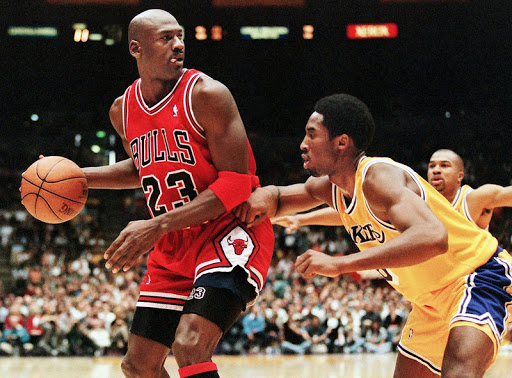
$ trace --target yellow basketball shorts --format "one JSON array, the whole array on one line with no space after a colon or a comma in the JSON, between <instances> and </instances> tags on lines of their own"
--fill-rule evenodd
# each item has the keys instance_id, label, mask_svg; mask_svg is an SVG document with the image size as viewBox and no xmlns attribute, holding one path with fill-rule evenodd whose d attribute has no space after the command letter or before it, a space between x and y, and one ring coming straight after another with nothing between
<instances>
[{"instance_id":1,"label":"yellow basketball shorts","mask_svg":"<svg viewBox=\"0 0 512 378\"><path fill-rule=\"evenodd\" d=\"M405 356L423 364L435 373L440 374L444 353L451 328L458 326L470 326L481 330L487 334L494 343L494 359L495 359L508 324L511 319L509 310L512 305L512 257L508 252L499 247L496 252L487 263L477 269L473 273L463 277L443 288L427 294L420 304L413 304L411 313L403 330L401 340L398 346L398 351Z\"/></svg>"}]
</instances>

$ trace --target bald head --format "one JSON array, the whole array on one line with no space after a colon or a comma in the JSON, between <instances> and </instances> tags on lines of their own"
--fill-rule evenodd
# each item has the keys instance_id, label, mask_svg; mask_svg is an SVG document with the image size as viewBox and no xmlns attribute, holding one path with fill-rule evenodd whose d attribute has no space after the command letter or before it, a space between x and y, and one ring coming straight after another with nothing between
<instances>
[{"instance_id":1,"label":"bald head","mask_svg":"<svg viewBox=\"0 0 512 378\"><path fill-rule=\"evenodd\" d=\"M451 163L458 171L463 172L464 170L464 164L463 160L458 154L451 150L447 149L440 149L436 151L435 151L432 156L431 155L430 161L447 161Z\"/></svg>"},{"instance_id":2,"label":"bald head","mask_svg":"<svg viewBox=\"0 0 512 378\"><path fill-rule=\"evenodd\" d=\"M452 202L455 197L458 190L461 186L462 181L464 177L464 163L460 156L452 150L444 149L439 149L431 157L428 166L427 177L430 184L447 199Z\"/></svg>"},{"instance_id":3,"label":"bald head","mask_svg":"<svg viewBox=\"0 0 512 378\"><path fill-rule=\"evenodd\" d=\"M147 31L152 29L164 23L171 22L177 23L176 18L166 11L159 9L150 9L139 14L134 17L131 21L128 28L128 41L139 40L143 38Z\"/></svg>"}]
</instances>

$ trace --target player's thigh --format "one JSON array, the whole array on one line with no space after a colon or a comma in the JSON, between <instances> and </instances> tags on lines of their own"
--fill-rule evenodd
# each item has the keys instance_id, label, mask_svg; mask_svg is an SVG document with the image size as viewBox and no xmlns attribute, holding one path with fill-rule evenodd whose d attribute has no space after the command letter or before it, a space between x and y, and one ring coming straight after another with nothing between
<instances>
[{"instance_id":1,"label":"player's thigh","mask_svg":"<svg viewBox=\"0 0 512 378\"><path fill-rule=\"evenodd\" d=\"M233 291L223 288L204 286L194 288L185 306L177 329L174 343L172 349L177 362L180 367L196 364L210 360L221 337L232 325L238 318L245 307L245 303Z\"/></svg>"},{"instance_id":2,"label":"player's thigh","mask_svg":"<svg viewBox=\"0 0 512 378\"><path fill-rule=\"evenodd\" d=\"M232 277L236 277L237 273L236 268L233 272L207 275L208 277L204 276L201 280L197 280L195 286L184 307L182 318L178 327L177 334L185 327L201 330L200 326L208 326L208 322L213 323L209 326L219 330L221 335L230 329L242 312L245 310L247 301L255 297L254 288L244 297L240 291L244 287L243 283L233 287ZM185 316L191 314L195 314L209 321L205 322L195 317ZM229 283L222 288L222 283ZM249 284L245 283L248 286L246 291L250 290Z\"/></svg>"},{"instance_id":3,"label":"player's thigh","mask_svg":"<svg viewBox=\"0 0 512 378\"><path fill-rule=\"evenodd\" d=\"M453 327L450 332L443 360L442 371L447 372L453 369L457 369L460 371L484 373L492 363L494 359L495 346L493 341L487 333L473 326L461 326Z\"/></svg>"},{"instance_id":4,"label":"player's thigh","mask_svg":"<svg viewBox=\"0 0 512 378\"><path fill-rule=\"evenodd\" d=\"M408 378L412 377L419 378L439 378L439 375L430 370L427 366L419 362L407 357L400 353L398 353L394 374L394 378Z\"/></svg>"},{"instance_id":5,"label":"player's thigh","mask_svg":"<svg viewBox=\"0 0 512 378\"><path fill-rule=\"evenodd\" d=\"M181 317L182 311L176 311L163 308L144 307L138 306L136 309L131 328L129 333L151 340L164 346L169 350L174 342L175 334ZM137 338L133 338L132 343L136 343L135 347L137 348L141 341ZM130 346L130 338L129 343L129 348Z\"/></svg>"}]
</instances>

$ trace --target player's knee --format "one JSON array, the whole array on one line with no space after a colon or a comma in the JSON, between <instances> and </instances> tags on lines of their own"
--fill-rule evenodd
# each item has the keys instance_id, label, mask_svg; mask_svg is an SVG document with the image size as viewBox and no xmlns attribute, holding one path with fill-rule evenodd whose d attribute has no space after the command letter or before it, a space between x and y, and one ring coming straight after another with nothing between
<instances>
[{"instance_id":1,"label":"player's knee","mask_svg":"<svg viewBox=\"0 0 512 378\"><path fill-rule=\"evenodd\" d=\"M132 363L132 362L129 358L125 357L122 361L121 365L121 369L124 375L129 378L132 377L136 377L140 376L140 372L137 368L136 364Z\"/></svg>"},{"instance_id":2,"label":"player's knee","mask_svg":"<svg viewBox=\"0 0 512 378\"><path fill-rule=\"evenodd\" d=\"M177 332L172 348L173 354L175 357L179 366L186 366L202 362L210 361L216 345L216 341L208 337L198 330L189 330L186 332Z\"/></svg>"},{"instance_id":3,"label":"player's knee","mask_svg":"<svg viewBox=\"0 0 512 378\"><path fill-rule=\"evenodd\" d=\"M157 365L152 366L150 362L141 360L137 360L130 358L128 354L122 361L121 365L121 369L126 378L135 378L147 376L158 376L163 366Z\"/></svg>"},{"instance_id":4,"label":"player's knee","mask_svg":"<svg viewBox=\"0 0 512 378\"><path fill-rule=\"evenodd\" d=\"M441 376L444 378L479 378L483 376L486 370L480 367L476 366L467 367L462 364L458 365L450 365L446 367L443 367Z\"/></svg>"},{"instance_id":5,"label":"player's knee","mask_svg":"<svg viewBox=\"0 0 512 378\"><path fill-rule=\"evenodd\" d=\"M450 353L446 355L443 360L442 373L442 378L454 378L463 377L465 378L482 377L490 364L479 359L473 358L465 353L461 352L459 353Z\"/></svg>"}]
</instances>

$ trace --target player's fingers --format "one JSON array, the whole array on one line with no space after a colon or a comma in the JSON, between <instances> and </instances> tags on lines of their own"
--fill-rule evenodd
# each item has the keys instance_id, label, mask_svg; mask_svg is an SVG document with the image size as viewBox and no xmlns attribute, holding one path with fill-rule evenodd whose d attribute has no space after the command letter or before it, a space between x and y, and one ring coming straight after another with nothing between
<instances>
[{"instance_id":1,"label":"player's fingers","mask_svg":"<svg viewBox=\"0 0 512 378\"><path fill-rule=\"evenodd\" d=\"M113 255L107 262L111 267L112 273L116 273L121 270L121 269L127 262L132 254L136 252L131 249L132 248L126 247L121 250L119 250L113 254Z\"/></svg>"},{"instance_id":2,"label":"player's fingers","mask_svg":"<svg viewBox=\"0 0 512 378\"><path fill-rule=\"evenodd\" d=\"M112 243L107 249L104 253L104 259L107 260L113 255L116 250L119 250L120 246L124 243L126 238L125 237L123 233L121 233Z\"/></svg>"},{"instance_id":3,"label":"player's fingers","mask_svg":"<svg viewBox=\"0 0 512 378\"><path fill-rule=\"evenodd\" d=\"M240 218L240 217L242 213L244 203L243 205L243 203L238 205L232 210L234 211L232 211L235 216L239 218Z\"/></svg>"},{"instance_id":4,"label":"player's fingers","mask_svg":"<svg viewBox=\"0 0 512 378\"><path fill-rule=\"evenodd\" d=\"M124 265L123 270L125 272L132 268L135 264L139 262L144 254L144 253L140 254L136 255L138 256L133 256L133 258L130 258L128 262Z\"/></svg>"},{"instance_id":5,"label":"player's fingers","mask_svg":"<svg viewBox=\"0 0 512 378\"><path fill-rule=\"evenodd\" d=\"M291 234L297 231L298 227L294 225L291 225L286 228L286 232L289 234Z\"/></svg>"},{"instance_id":6,"label":"player's fingers","mask_svg":"<svg viewBox=\"0 0 512 378\"><path fill-rule=\"evenodd\" d=\"M306 278L312 278L317 275L316 274L313 270L313 265L310 259L307 259L302 262L296 267L297 272Z\"/></svg>"},{"instance_id":7,"label":"player's fingers","mask_svg":"<svg viewBox=\"0 0 512 378\"><path fill-rule=\"evenodd\" d=\"M273 224L277 224L283 226L283 227L287 227L289 224L289 223L286 216L282 216L284 217L279 217L271 219L271 221Z\"/></svg>"},{"instance_id":8,"label":"player's fingers","mask_svg":"<svg viewBox=\"0 0 512 378\"><path fill-rule=\"evenodd\" d=\"M316 273L312 272L306 272L302 275L306 278L312 278L316 276Z\"/></svg>"},{"instance_id":9,"label":"player's fingers","mask_svg":"<svg viewBox=\"0 0 512 378\"><path fill-rule=\"evenodd\" d=\"M303 274L306 270L308 267L309 263L307 257L306 259L304 255L300 255L296 260L294 266L298 273Z\"/></svg>"},{"instance_id":10,"label":"player's fingers","mask_svg":"<svg viewBox=\"0 0 512 378\"><path fill-rule=\"evenodd\" d=\"M248 223L249 221L249 207L244 205L243 205L240 212L240 221Z\"/></svg>"},{"instance_id":11,"label":"player's fingers","mask_svg":"<svg viewBox=\"0 0 512 378\"><path fill-rule=\"evenodd\" d=\"M263 222L266 217L265 215L257 215L253 221L254 222L248 223L248 228L256 226Z\"/></svg>"},{"instance_id":12,"label":"player's fingers","mask_svg":"<svg viewBox=\"0 0 512 378\"><path fill-rule=\"evenodd\" d=\"M129 246L126 242L118 241L118 243L116 238L116 241L108 248L104 254L104 258L107 260L105 265L107 269L111 269L123 255L129 251Z\"/></svg>"},{"instance_id":13,"label":"player's fingers","mask_svg":"<svg viewBox=\"0 0 512 378\"><path fill-rule=\"evenodd\" d=\"M302 264L308 257L308 252L305 252L297 257L294 265L296 266Z\"/></svg>"},{"instance_id":14,"label":"player's fingers","mask_svg":"<svg viewBox=\"0 0 512 378\"><path fill-rule=\"evenodd\" d=\"M123 270L125 272L132 268L134 265L140 258L144 253L140 252L137 252L139 253L129 255L124 265Z\"/></svg>"}]
</instances>

